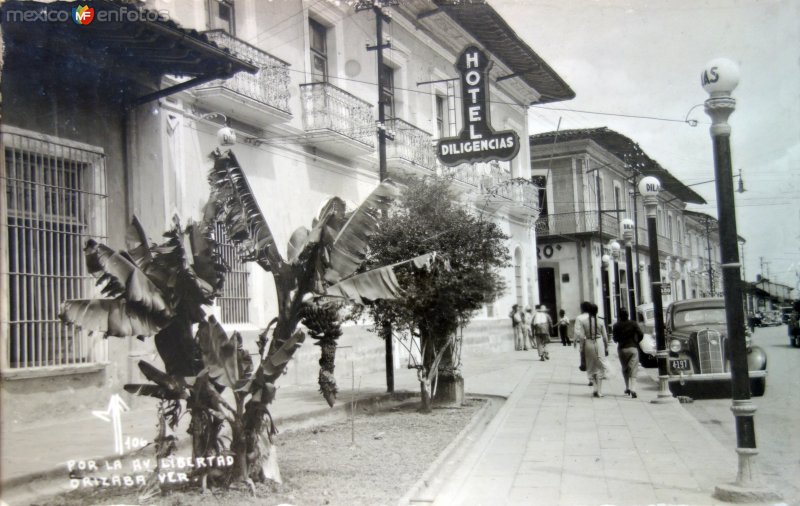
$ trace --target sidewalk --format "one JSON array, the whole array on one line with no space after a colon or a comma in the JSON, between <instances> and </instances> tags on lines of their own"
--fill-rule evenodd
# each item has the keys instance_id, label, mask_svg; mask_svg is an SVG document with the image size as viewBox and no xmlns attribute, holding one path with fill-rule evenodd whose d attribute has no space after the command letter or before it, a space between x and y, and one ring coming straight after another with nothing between
<instances>
[{"instance_id":1,"label":"sidewalk","mask_svg":"<svg viewBox=\"0 0 800 506\"><path fill-rule=\"evenodd\" d=\"M711 498L715 485L733 481L737 470L737 457L734 448L725 448L677 402L668 404L653 404L657 391L654 370L640 369L637 400L626 397L614 348L608 359L617 372L615 377L604 382L604 398L593 398L585 373L578 371L575 349L550 344L551 361L540 362L533 356L514 355L509 359L527 366L519 384L468 454L443 465L455 467L436 494L435 505L642 505L653 504L707 505L726 504Z\"/></svg>"},{"instance_id":2,"label":"sidewalk","mask_svg":"<svg viewBox=\"0 0 800 506\"><path fill-rule=\"evenodd\" d=\"M432 480L437 485L435 504L517 504L568 505L717 504L710 496L716 484L734 480L737 459L733 448L724 448L677 403L657 406L648 402L656 397L655 383L640 369L639 400L624 396L621 376L606 382L604 398L592 399L585 376L578 368L576 350L553 343L549 347L552 360L540 363L535 351L463 357L466 392L508 397L495 418L488 424L469 449L460 453L457 460L444 460L447 477ZM13 488L42 493L42 477L67 485L67 460L114 458L111 425L86 412L86 416L23 427L2 427L2 497L13 506L6 494ZM359 403L385 398L385 372L351 376L349 364L338 364L337 375L340 391L335 409L329 409L314 385L280 387L271 410L280 430L287 430L321 416L345 417L347 404L354 398L351 385L355 384ZM155 432L155 408L123 413L123 435L151 440ZM395 370L395 391L419 392L414 370ZM616 371L616 355L609 356ZM185 428L177 432L185 440ZM105 400L97 400L101 409Z\"/></svg>"}]
</instances>

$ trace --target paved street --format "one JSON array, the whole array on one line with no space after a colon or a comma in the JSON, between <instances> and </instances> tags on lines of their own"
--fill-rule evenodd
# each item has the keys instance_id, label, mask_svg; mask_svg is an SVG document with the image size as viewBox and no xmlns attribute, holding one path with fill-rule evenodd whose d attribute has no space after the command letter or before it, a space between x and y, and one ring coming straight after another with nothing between
<instances>
[{"instance_id":1,"label":"paved street","mask_svg":"<svg viewBox=\"0 0 800 506\"><path fill-rule=\"evenodd\" d=\"M758 409L756 416L756 434L759 451L758 461L763 476L777 487L787 504L800 504L800 439L797 429L800 418L800 377L797 372L800 367L800 350L789 346L785 325L776 327L760 328L756 330L753 342L765 349L768 356L768 378L765 396L753 399ZM693 403L684 405L688 412L704 425L725 447L735 447L736 439L734 418L730 410L731 399L700 399Z\"/></svg>"}]
</instances>

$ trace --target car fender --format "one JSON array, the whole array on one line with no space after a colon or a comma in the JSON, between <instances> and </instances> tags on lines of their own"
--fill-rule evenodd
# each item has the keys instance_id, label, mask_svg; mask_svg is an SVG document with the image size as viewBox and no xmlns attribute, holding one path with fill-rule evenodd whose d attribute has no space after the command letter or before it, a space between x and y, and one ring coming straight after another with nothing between
<instances>
[{"instance_id":1,"label":"car fender","mask_svg":"<svg viewBox=\"0 0 800 506\"><path fill-rule=\"evenodd\" d=\"M767 357L765 351L761 348L757 346L753 346L748 354L747 358L748 366L748 370L766 370L767 366Z\"/></svg>"}]
</instances>

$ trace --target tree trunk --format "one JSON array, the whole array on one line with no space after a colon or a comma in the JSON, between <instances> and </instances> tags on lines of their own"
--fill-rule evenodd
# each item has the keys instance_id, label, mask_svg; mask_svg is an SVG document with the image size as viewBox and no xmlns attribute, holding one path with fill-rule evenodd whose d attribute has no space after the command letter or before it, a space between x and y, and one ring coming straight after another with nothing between
<instances>
[{"instance_id":1,"label":"tree trunk","mask_svg":"<svg viewBox=\"0 0 800 506\"><path fill-rule=\"evenodd\" d=\"M443 371L439 370L436 391L433 400L437 405L456 406L461 406L464 402L464 380L461 374L456 371Z\"/></svg>"},{"instance_id":2,"label":"tree trunk","mask_svg":"<svg viewBox=\"0 0 800 506\"><path fill-rule=\"evenodd\" d=\"M431 385L424 377L424 375L421 375L420 380L421 406L418 411L424 414L428 414L432 412Z\"/></svg>"}]
</instances>

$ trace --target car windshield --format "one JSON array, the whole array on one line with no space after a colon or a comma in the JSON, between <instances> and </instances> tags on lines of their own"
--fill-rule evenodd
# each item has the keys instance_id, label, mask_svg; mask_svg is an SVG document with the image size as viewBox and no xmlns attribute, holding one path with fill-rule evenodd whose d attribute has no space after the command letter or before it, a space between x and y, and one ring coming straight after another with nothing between
<instances>
[{"instance_id":1,"label":"car windshield","mask_svg":"<svg viewBox=\"0 0 800 506\"><path fill-rule=\"evenodd\" d=\"M677 311L674 315L674 327L679 327L691 325L714 324L724 324L726 320L726 315L725 308L698 308L684 311Z\"/></svg>"}]
</instances>

